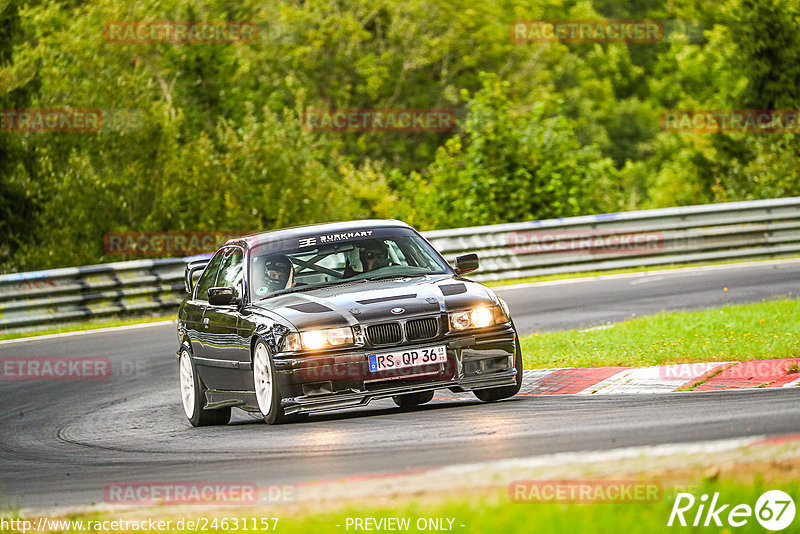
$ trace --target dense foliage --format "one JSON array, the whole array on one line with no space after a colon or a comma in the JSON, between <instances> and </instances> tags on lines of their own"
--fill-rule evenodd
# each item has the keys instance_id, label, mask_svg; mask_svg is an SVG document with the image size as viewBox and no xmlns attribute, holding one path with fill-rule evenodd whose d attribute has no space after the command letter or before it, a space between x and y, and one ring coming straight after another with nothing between
<instances>
[{"instance_id":1,"label":"dense foliage","mask_svg":"<svg viewBox=\"0 0 800 534\"><path fill-rule=\"evenodd\" d=\"M0 1L0 109L46 108L100 109L122 120L96 131L44 132L0 131L0 271L87 264L127 258L103 253L103 235L120 231L206 231L251 232L291 225L352 218L399 217L423 229L485 224L621 210L800 195L799 145L795 133L673 133L659 128L660 113L669 109L800 109L800 9L796 0L688 0L632 2L553 0L294 0L276 1L101 0ZM664 39L653 43L516 43L509 36L512 20L663 19L669 31ZM303 111L309 109L455 109L459 127L449 132L323 132L303 128ZM115 43L103 33L111 21L249 21L259 24L256 41L224 44Z\"/></svg>"}]
</instances>

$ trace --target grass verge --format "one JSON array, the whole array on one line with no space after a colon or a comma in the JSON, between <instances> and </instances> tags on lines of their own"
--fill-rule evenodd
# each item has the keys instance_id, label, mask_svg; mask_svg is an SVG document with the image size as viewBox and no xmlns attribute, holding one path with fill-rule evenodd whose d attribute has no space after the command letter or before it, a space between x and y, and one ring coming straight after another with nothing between
<instances>
[{"instance_id":1,"label":"grass verge","mask_svg":"<svg viewBox=\"0 0 800 534\"><path fill-rule=\"evenodd\" d=\"M467 533L530 533L534 532L568 534L617 534L622 527L625 532L647 534L684 530L679 526L666 527L675 498L671 494L658 503L631 503L623 502L587 504L511 503L506 494L502 493L492 497L484 497L477 499L452 499L443 504L427 505L415 502L398 507L383 508L361 507L343 509L334 513L313 514L298 520L286 520L280 526L280 533L295 534L356 531L352 525L346 530L347 519L366 518L409 518L408 532L424 532L435 529L423 528L429 520L440 520L444 530ZM769 490L778 488L758 481L754 483L716 482L709 481L694 491L698 499L701 494L713 495L716 491L720 493L721 503L746 504L754 508L760 495ZM750 517L746 525L735 530L742 533L765 532L754 517ZM779 487L791 495L798 495L800 482L793 481ZM696 505L685 517L690 524L698 510ZM722 521L728 517L723 513Z\"/></svg>"},{"instance_id":2,"label":"grass verge","mask_svg":"<svg viewBox=\"0 0 800 534\"><path fill-rule=\"evenodd\" d=\"M705 311L666 313L634 319L599 329L563 331L529 335L521 339L525 368L579 367L584 366L647 366L667 364L724 361L743 361L761 359L800 357L800 300L779 300L753 304L729 306Z\"/></svg>"}]
</instances>

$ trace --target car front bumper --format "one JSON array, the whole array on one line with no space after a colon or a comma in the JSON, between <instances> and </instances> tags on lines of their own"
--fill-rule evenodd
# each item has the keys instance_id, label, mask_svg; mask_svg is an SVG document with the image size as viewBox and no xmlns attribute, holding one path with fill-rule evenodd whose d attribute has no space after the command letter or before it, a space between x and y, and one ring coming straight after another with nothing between
<instances>
[{"instance_id":1,"label":"car front bumper","mask_svg":"<svg viewBox=\"0 0 800 534\"><path fill-rule=\"evenodd\" d=\"M310 356L292 357L277 355L274 359L280 389L283 396L282 405L286 414L319 412L366 405L372 400L444 388L457 392L516 385L516 374L523 371L515 368L515 331L510 325L502 325L489 330L436 339L410 345L377 349L363 349ZM443 344L447 347L448 363L418 368L408 374L373 373L368 370L367 354L392 350L411 350Z\"/></svg>"}]
</instances>

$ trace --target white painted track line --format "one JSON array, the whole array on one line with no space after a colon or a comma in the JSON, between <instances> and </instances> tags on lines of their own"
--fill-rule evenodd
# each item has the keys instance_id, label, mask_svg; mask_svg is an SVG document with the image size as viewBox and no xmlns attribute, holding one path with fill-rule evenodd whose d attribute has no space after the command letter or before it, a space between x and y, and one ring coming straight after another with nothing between
<instances>
[{"instance_id":1,"label":"white painted track line","mask_svg":"<svg viewBox=\"0 0 800 534\"><path fill-rule=\"evenodd\" d=\"M789 259L757 261L751 262L728 264L654 270L630 273L625 273L591 276L536 282L532 282L512 285L494 286L490 288L496 292L515 290L531 287L561 285L606 280L666 276L678 274L711 272L720 270L739 269L769 265L795 264L800 262L800 258L791 258Z\"/></svg>"},{"instance_id":2,"label":"white painted track line","mask_svg":"<svg viewBox=\"0 0 800 534\"><path fill-rule=\"evenodd\" d=\"M53 339L58 339L62 338L93 334L131 330L167 325L172 324L176 324L176 320L168 320L155 322L94 329L37 336L25 337L0 341L0 345L35 341Z\"/></svg>"}]
</instances>

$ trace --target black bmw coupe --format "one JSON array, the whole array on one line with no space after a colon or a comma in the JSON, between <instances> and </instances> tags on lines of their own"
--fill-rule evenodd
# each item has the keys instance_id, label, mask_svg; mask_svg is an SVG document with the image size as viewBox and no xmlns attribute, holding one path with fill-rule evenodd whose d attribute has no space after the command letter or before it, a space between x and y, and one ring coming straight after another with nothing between
<instances>
[{"instance_id":1,"label":"black bmw coupe","mask_svg":"<svg viewBox=\"0 0 800 534\"><path fill-rule=\"evenodd\" d=\"M365 405L373 399L390 398L403 409L430 402L436 389L445 388L455 392L472 391L481 401L493 401L516 395L522 384L522 358L519 341L506 304L486 287L461 276L478 268L477 254L459 255L453 269L419 233L403 222L391 220L367 220L296 227L230 240L209 259L188 263L185 276L187 295L178 312L178 357L181 395L185 414L193 426L228 423L232 406L260 414L271 424L289 421L308 413Z\"/></svg>"}]
</instances>

